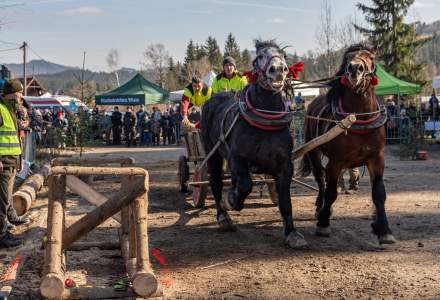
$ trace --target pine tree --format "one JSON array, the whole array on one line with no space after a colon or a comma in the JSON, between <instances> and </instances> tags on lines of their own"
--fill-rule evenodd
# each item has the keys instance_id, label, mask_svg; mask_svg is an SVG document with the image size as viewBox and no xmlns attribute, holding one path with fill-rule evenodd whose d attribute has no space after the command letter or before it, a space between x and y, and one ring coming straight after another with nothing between
<instances>
[{"instance_id":1,"label":"pine tree","mask_svg":"<svg viewBox=\"0 0 440 300\"><path fill-rule=\"evenodd\" d=\"M207 57L207 54L205 49L203 45L202 46L198 44L196 44L195 49L195 60L199 60L205 57Z\"/></svg>"},{"instance_id":2,"label":"pine tree","mask_svg":"<svg viewBox=\"0 0 440 300\"><path fill-rule=\"evenodd\" d=\"M372 28L367 28L355 25L356 29L367 36L373 44L377 46L379 59L387 71L398 77L411 82L416 82L423 85L426 84L426 75L424 71L424 65L416 63L416 54L418 49L430 39L428 38L423 38L417 35L416 31L413 25L409 24L405 24L403 18L407 13L409 8L414 2L414 0L372 0L372 5L368 6L358 2L357 7L365 14L365 18Z\"/></svg>"},{"instance_id":3,"label":"pine tree","mask_svg":"<svg viewBox=\"0 0 440 300\"><path fill-rule=\"evenodd\" d=\"M241 59L240 50L237 42L235 38L232 34L233 33L229 33L225 42L224 57L229 56L233 57L238 65L240 65Z\"/></svg>"},{"instance_id":4,"label":"pine tree","mask_svg":"<svg viewBox=\"0 0 440 300\"><path fill-rule=\"evenodd\" d=\"M185 59L184 60L185 65L189 64L190 63L195 60L196 60L197 53L196 52L196 48L192 39L191 39L188 44L187 46Z\"/></svg>"},{"instance_id":5,"label":"pine tree","mask_svg":"<svg viewBox=\"0 0 440 300\"><path fill-rule=\"evenodd\" d=\"M213 69L217 72L221 70L222 56L219 45L214 37L209 36L204 47L206 51L208 59Z\"/></svg>"},{"instance_id":6,"label":"pine tree","mask_svg":"<svg viewBox=\"0 0 440 300\"><path fill-rule=\"evenodd\" d=\"M250 70L252 66L251 67L252 59L251 54L249 50L248 49L244 49L241 54L241 57L240 70Z\"/></svg>"}]
</instances>

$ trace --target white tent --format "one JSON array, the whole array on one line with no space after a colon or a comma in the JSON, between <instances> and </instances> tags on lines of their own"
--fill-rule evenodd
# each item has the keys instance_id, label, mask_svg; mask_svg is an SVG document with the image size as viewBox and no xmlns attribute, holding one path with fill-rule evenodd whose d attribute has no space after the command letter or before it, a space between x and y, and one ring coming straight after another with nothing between
<instances>
[{"instance_id":1,"label":"white tent","mask_svg":"<svg viewBox=\"0 0 440 300\"><path fill-rule=\"evenodd\" d=\"M433 88L438 89L440 88L440 74L439 76L435 76L433 79L433 85L432 83Z\"/></svg>"}]
</instances>

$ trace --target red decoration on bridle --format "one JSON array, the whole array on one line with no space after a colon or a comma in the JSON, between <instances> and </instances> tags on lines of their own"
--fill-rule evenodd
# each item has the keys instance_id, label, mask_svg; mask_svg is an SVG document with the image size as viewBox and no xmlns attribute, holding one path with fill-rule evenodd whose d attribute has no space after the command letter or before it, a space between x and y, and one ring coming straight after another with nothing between
<instances>
[{"instance_id":1,"label":"red decoration on bridle","mask_svg":"<svg viewBox=\"0 0 440 300\"><path fill-rule=\"evenodd\" d=\"M260 69L256 72L252 70L250 70L246 71L242 74L247 77L248 83L252 84L257 82L259 73L260 74L264 74L266 69L267 69L269 62L274 58L280 56L272 56L270 60L266 63L264 70ZM289 72L287 76L289 78L296 79L299 77L299 73L304 71L304 62L300 61L288 67L289 68Z\"/></svg>"}]
</instances>

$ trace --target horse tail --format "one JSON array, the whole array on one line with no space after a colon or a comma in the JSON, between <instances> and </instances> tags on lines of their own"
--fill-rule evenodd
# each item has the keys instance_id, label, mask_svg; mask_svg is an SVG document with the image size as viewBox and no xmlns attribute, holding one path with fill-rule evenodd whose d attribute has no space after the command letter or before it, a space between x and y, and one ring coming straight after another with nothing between
<instances>
[{"instance_id":1,"label":"horse tail","mask_svg":"<svg viewBox=\"0 0 440 300\"><path fill-rule=\"evenodd\" d=\"M298 173L300 177L305 177L311 174L312 170L312 166L309 155L307 154L305 154L302 159L300 163L300 167L299 168Z\"/></svg>"}]
</instances>

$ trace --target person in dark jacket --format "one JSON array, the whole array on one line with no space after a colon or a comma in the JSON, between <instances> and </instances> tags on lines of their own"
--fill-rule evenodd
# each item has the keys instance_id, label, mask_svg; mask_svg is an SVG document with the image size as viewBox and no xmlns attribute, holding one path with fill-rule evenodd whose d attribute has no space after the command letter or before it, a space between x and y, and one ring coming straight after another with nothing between
<instances>
[{"instance_id":1,"label":"person in dark jacket","mask_svg":"<svg viewBox=\"0 0 440 300\"><path fill-rule=\"evenodd\" d=\"M172 133L171 127L172 129L171 119L169 116L168 112L165 112L162 117L160 123L162 131L163 143L163 145L166 145L168 140L168 144L170 144L171 143Z\"/></svg>"},{"instance_id":2,"label":"person in dark jacket","mask_svg":"<svg viewBox=\"0 0 440 300\"><path fill-rule=\"evenodd\" d=\"M440 110L439 101L437 97L436 96L435 89L433 89L433 92L429 100L429 104L431 113L433 120L438 120L440 114Z\"/></svg>"},{"instance_id":3,"label":"person in dark jacket","mask_svg":"<svg viewBox=\"0 0 440 300\"><path fill-rule=\"evenodd\" d=\"M124 131L126 142L127 147L129 147L133 144L135 147L136 145L136 138L135 140L136 134L136 117L131 108L129 107L128 106L124 116L124 122L123 120L124 126Z\"/></svg>"},{"instance_id":4,"label":"person in dark jacket","mask_svg":"<svg viewBox=\"0 0 440 300\"><path fill-rule=\"evenodd\" d=\"M111 116L112 129L113 139L113 145L120 145L121 143L121 133L122 119L122 115L120 111L119 113L119 109L116 105L114 108L114 110Z\"/></svg>"}]
</instances>

